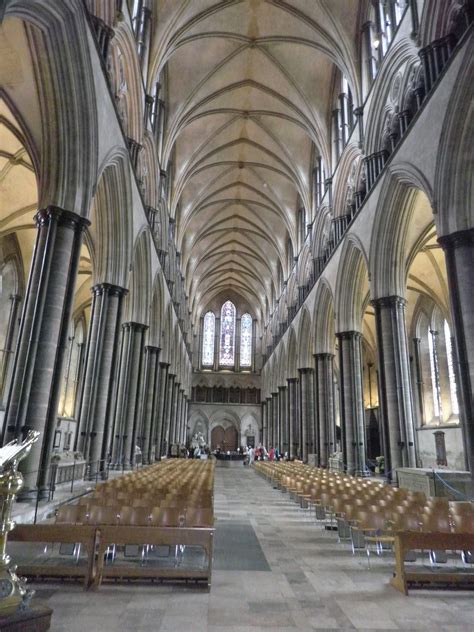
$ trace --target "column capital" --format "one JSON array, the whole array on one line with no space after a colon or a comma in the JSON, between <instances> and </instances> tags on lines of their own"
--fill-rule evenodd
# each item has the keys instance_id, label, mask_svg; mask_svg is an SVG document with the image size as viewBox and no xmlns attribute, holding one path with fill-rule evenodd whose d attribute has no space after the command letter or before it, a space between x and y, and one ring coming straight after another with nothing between
<instances>
[{"instance_id":1,"label":"column capital","mask_svg":"<svg viewBox=\"0 0 474 632\"><path fill-rule=\"evenodd\" d=\"M166 362L162 361L158 363L160 364L159 365L162 370L168 369L170 366L170 364Z\"/></svg>"},{"instance_id":2,"label":"column capital","mask_svg":"<svg viewBox=\"0 0 474 632\"><path fill-rule=\"evenodd\" d=\"M125 329L129 329L135 332L145 331L148 329L148 325L132 321L122 323L122 328Z\"/></svg>"},{"instance_id":3,"label":"column capital","mask_svg":"<svg viewBox=\"0 0 474 632\"><path fill-rule=\"evenodd\" d=\"M287 378L288 385L289 384L296 384L298 382L298 378Z\"/></svg>"},{"instance_id":4,"label":"column capital","mask_svg":"<svg viewBox=\"0 0 474 632\"><path fill-rule=\"evenodd\" d=\"M474 246L474 228L470 228L463 230L459 231L446 235L442 236L438 238L438 242L445 251L450 249L454 249L458 247L467 246Z\"/></svg>"},{"instance_id":5,"label":"column capital","mask_svg":"<svg viewBox=\"0 0 474 632\"><path fill-rule=\"evenodd\" d=\"M271 402L272 398L271 396L267 396L266 400L267 402Z\"/></svg>"},{"instance_id":6,"label":"column capital","mask_svg":"<svg viewBox=\"0 0 474 632\"><path fill-rule=\"evenodd\" d=\"M304 367L298 369L299 373L303 375L305 374L309 374L313 372L315 370L311 367Z\"/></svg>"},{"instance_id":7,"label":"column capital","mask_svg":"<svg viewBox=\"0 0 474 632\"><path fill-rule=\"evenodd\" d=\"M146 345L144 348L146 353L153 354L158 354L161 350L160 348L152 345Z\"/></svg>"},{"instance_id":8,"label":"column capital","mask_svg":"<svg viewBox=\"0 0 474 632\"><path fill-rule=\"evenodd\" d=\"M390 296L382 297L375 299L371 299L370 304L376 309L388 307L392 308L393 307L405 307L407 302L405 298L397 295L392 295Z\"/></svg>"},{"instance_id":9,"label":"column capital","mask_svg":"<svg viewBox=\"0 0 474 632\"><path fill-rule=\"evenodd\" d=\"M335 333L338 340L345 340L360 339L362 336L361 332L353 330L349 331Z\"/></svg>"},{"instance_id":10,"label":"column capital","mask_svg":"<svg viewBox=\"0 0 474 632\"><path fill-rule=\"evenodd\" d=\"M279 386L278 389L280 392L283 391L287 390L287 386Z\"/></svg>"},{"instance_id":11,"label":"column capital","mask_svg":"<svg viewBox=\"0 0 474 632\"><path fill-rule=\"evenodd\" d=\"M91 287L91 292L95 295L110 294L108 295L124 296L128 293L128 289L112 284L105 282L99 283Z\"/></svg>"},{"instance_id":12,"label":"column capital","mask_svg":"<svg viewBox=\"0 0 474 632\"><path fill-rule=\"evenodd\" d=\"M332 353L328 352L320 352L322 353L318 353L314 354L314 358L317 360L321 360L332 359L336 356Z\"/></svg>"},{"instance_id":13,"label":"column capital","mask_svg":"<svg viewBox=\"0 0 474 632\"><path fill-rule=\"evenodd\" d=\"M278 392L274 392L270 395L272 395L272 397L276 397L278 396Z\"/></svg>"},{"instance_id":14,"label":"column capital","mask_svg":"<svg viewBox=\"0 0 474 632\"><path fill-rule=\"evenodd\" d=\"M61 226L64 226L76 230L82 231L91 224L90 220L71 211L66 210L52 205L40 210L35 214L34 219L36 226L38 227L46 225L49 221L54 220Z\"/></svg>"}]
</instances>

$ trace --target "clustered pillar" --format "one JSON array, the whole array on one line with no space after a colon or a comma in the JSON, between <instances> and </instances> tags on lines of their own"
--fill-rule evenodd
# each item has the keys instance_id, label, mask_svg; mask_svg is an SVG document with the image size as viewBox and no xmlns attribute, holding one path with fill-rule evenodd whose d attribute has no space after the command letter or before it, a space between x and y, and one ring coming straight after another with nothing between
<instances>
[{"instance_id":1,"label":"clustered pillar","mask_svg":"<svg viewBox=\"0 0 474 632\"><path fill-rule=\"evenodd\" d=\"M316 388L317 410L319 437L319 447L318 454L320 467L327 467L329 463L329 456L335 449L335 420L334 397L334 375L333 370L334 354L328 353L320 353L315 355L316 373Z\"/></svg>"},{"instance_id":2,"label":"clustered pillar","mask_svg":"<svg viewBox=\"0 0 474 632\"><path fill-rule=\"evenodd\" d=\"M102 283L92 288L93 297L89 333L86 350L85 376L79 416L79 428L76 438L76 449L83 453L85 460L92 462L91 474L95 475L97 471L104 472L106 468L111 437L110 432L111 407L117 344L119 335L122 300L127 291L120 287L106 283Z\"/></svg>"},{"instance_id":3,"label":"clustered pillar","mask_svg":"<svg viewBox=\"0 0 474 632\"><path fill-rule=\"evenodd\" d=\"M35 217L37 232L30 270L11 387L7 404L4 443L11 438L22 438L30 428L42 432L41 438L32 448L28 456L21 464L25 482L20 498L28 498L38 485L40 497L47 495L48 472L53 443L60 389L62 368L73 301L75 283L77 275L83 232L89 221L72 212L51 206L38 212Z\"/></svg>"},{"instance_id":4,"label":"clustered pillar","mask_svg":"<svg viewBox=\"0 0 474 632\"><path fill-rule=\"evenodd\" d=\"M397 295L371 301L375 311L378 360L379 391L382 426L382 440L385 457L385 471L390 474L399 467L416 467L414 433L412 390L407 336L405 322L405 300Z\"/></svg>"},{"instance_id":5,"label":"clustered pillar","mask_svg":"<svg viewBox=\"0 0 474 632\"><path fill-rule=\"evenodd\" d=\"M363 394L361 350L361 333L356 331L349 331L336 334L339 341L339 356L341 399L341 415L342 437L343 459L347 472L351 474L361 474L365 472L365 428Z\"/></svg>"}]
</instances>

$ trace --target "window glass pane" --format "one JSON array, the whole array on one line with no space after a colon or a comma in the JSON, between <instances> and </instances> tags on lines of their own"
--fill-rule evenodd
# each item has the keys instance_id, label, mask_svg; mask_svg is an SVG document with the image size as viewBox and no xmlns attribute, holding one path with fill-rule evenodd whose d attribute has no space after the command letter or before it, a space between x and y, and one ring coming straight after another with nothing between
<instances>
[{"instance_id":1,"label":"window glass pane","mask_svg":"<svg viewBox=\"0 0 474 632\"><path fill-rule=\"evenodd\" d=\"M434 341L434 335L430 329L428 329L428 340L430 359L430 371L432 388L433 400L433 408L435 417L440 417L439 392L437 371Z\"/></svg>"},{"instance_id":2,"label":"window glass pane","mask_svg":"<svg viewBox=\"0 0 474 632\"><path fill-rule=\"evenodd\" d=\"M221 325L220 348L219 364L223 366L232 366L234 362L235 330L235 307L232 302L228 301L223 304L221 312Z\"/></svg>"},{"instance_id":3,"label":"window glass pane","mask_svg":"<svg viewBox=\"0 0 474 632\"><path fill-rule=\"evenodd\" d=\"M459 408L457 394L457 389L454 370L453 362L453 358L451 336L450 328L448 323L445 319L444 324L444 329L448 368L448 372L450 387L451 401L452 413L458 416L459 412Z\"/></svg>"},{"instance_id":4,"label":"window glass pane","mask_svg":"<svg viewBox=\"0 0 474 632\"><path fill-rule=\"evenodd\" d=\"M204 318L203 327L202 359L202 364L205 366L212 366L214 358L214 348L215 326L215 315L211 312L207 312Z\"/></svg>"},{"instance_id":5,"label":"window glass pane","mask_svg":"<svg viewBox=\"0 0 474 632\"><path fill-rule=\"evenodd\" d=\"M249 313L242 315L241 322L241 334L240 357L240 366L245 367L251 366L252 346L252 318Z\"/></svg>"}]
</instances>

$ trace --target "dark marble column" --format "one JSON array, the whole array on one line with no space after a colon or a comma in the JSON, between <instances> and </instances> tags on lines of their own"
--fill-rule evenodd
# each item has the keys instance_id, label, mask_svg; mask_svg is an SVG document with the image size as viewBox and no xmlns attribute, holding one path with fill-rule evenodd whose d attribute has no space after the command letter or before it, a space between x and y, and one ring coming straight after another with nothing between
<instances>
[{"instance_id":1,"label":"dark marble column","mask_svg":"<svg viewBox=\"0 0 474 632\"><path fill-rule=\"evenodd\" d=\"M163 453L163 446L166 439L166 431L167 429L165 421L166 406L166 402L168 390L168 381L169 363L161 362L159 364L160 369L159 376L159 389L156 410L155 422L153 435L155 448L155 461L160 460Z\"/></svg>"},{"instance_id":2,"label":"dark marble column","mask_svg":"<svg viewBox=\"0 0 474 632\"><path fill-rule=\"evenodd\" d=\"M277 439L278 434L279 414L278 396L278 392L274 392L272 395L272 416L270 444L268 448L275 446Z\"/></svg>"},{"instance_id":3,"label":"dark marble column","mask_svg":"<svg viewBox=\"0 0 474 632\"><path fill-rule=\"evenodd\" d=\"M298 423L298 378L289 378L287 381L288 385L287 396L287 406L288 428L289 456L291 458L296 458L298 451L299 440Z\"/></svg>"},{"instance_id":4,"label":"dark marble column","mask_svg":"<svg viewBox=\"0 0 474 632\"><path fill-rule=\"evenodd\" d=\"M142 456L143 464L150 464L154 462L153 437L153 421L156 416L156 411L159 395L159 378L160 368L159 364L160 348L153 346L145 346L145 370L144 381L143 404Z\"/></svg>"},{"instance_id":5,"label":"dark marble column","mask_svg":"<svg viewBox=\"0 0 474 632\"><path fill-rule=\"evenodd\" d=\"M9 370L13 359L14 353L13 341L15 332L18 315L18 308L22 297L16 294L12 294L10 297L10 309L7 328L4 345L3 354L3 362L0 375L0 401L4 400L4 394L8 380Z\"/></svg>"},{"instance_id":6,"label":"dark marble column","mask_svg":"<svg viewBox=\"0 0 474 632\"><path fill-rule=\"evenodd\" d=\"M316 371L317 407L319 431L319 463L321 467L327 467L329 456L335 449L335 418L334 395L334 364L333 366L334 355L330 353L320 353L315 355Z\"/></svg>"},{"instance_id":7,"label":"dark marble column","mask_svg":"<svg viewBox=\"0 0 474 632\"><path fill-rule=\"evenodd\" d=\"M165 437L162 448L162 455L169 455L170 445L172 442L172 414L174 403L174 397L175 391L174 387L176 378L176 375L169 373L167 383L167 390L163 420L164 426L164 437Z\"/></svg>"},{"instance_id":8,"label":"dark marble column","mask_svg":"<svg viewBox=\"0 0 474 632\"><path fill-rule=\"evenodd\" d=\"M68 330L71 314L83 232L89 222L76 214L56 207L49 207L38 212L35 218L37 233L31 264L19 334L11 386L6 407L3 443L15 437L21 439L29 429L35 429L43 434L40 439L32 448L27 458L21 462L20 468L24 474L25 484L20 496L26 498L33 493L36 486L40 488L42 498L47 494L48 476L59 402L63 359L68 342Z\"/></svg>"},{"instance_id":9,"label":"dark marble column","mask_svg":"<svg viewBox=\"0 0 474 632\"><path fill-rule=\"evenodd\" d=\"M122 325L122 345L119 374L114 429L116 445L115 446L113 460L116 467L128 469L135 464L135 448L137 425L137 414L139 399L139 386L141 378L142 361L145 331L147 327L141 323L127 322Z\"/></svg>"},{"instance_id":10,"label":"dark marble column","mask_svg":"<svg viewBox=\"0 0 474 632\"><path fill-rule=\"evenodd\" d=\"M284 455L284 453L288 451L288 443L289 439L288 426L288 417L287 412L288 408L287 399L287 386L279 386L279 399L280 411L279 415L280 421L280 433L278 446L281 454Z\"/></svg>"},{"instance_id":11,"label":"dark marble column","mask_svg":"<svg viewBox=\"0 0 474 632\"><path fill-rule=\"evenodd\" d=\"M262 442L265 447L269 447L270 433L271 421L271 417L272 411L271 413L272 400L271 396L266 398L266 424L264 427L264 434L262 438Z\"/></svg>"},{"instance_id":12,"label":"dark marble column","mask_svg":"<svg viewBox=\"0 0 474 632\"><path fill-rule=\"evenodd\" d=\"M86 363L79 418L79 428L76 438L76 449L83 453L85 460L91 462L90 474L94 477L98 469L102 472L106 471L110 447L111 435L110 420L112 416L112 402L119 333L123 298L128 290L105 282L92 288L93 297L89 330L86 351Z\"/></svg>"},{"instance_id":13,"label":"dark marble column","mask_svg":"<svg viewBox=\"0 0 474 632\"><path fill-rule=\"evenodd\" d=\"M260 438L260 442L262 442L264 446L265 444L267 429L267 401L265 400L261 402L262 420L262 430Z\"/></svg>"},{"instance_id":14,"label":"dark marble column","mask_svg":"<svg viewBox=\"0 0 474 632\"><path fill-rule=\"evenodd\" d=\"M474 481L474 399L473 395L474 379L474 296L472 276L474 268L474 228L441 237L438 240L444 250L447 272L451 315L452 319L452 334L454 338L454 359L456 363L457 389L466 463Z\"/></svg>"},{"instance_id":15,"label":"dark marble column","mask_svg":"<svg viewBox=\"0 0 474 632\"><path fill-rule=\"evenodd\" d=\"M301 437L302 461L307 462L309 453L314 453L314 393L313 372L313 368L299 368L300 398L300 419Z\"/></svg>"},{"instance_id":16,"label":"dark marble column","mask_svg":"<svg viewBox=\"0 0 474 632\"><path fill-rule=\"evenodd\" d=\"M179 408L180 397L181 383L176 381L175 382L174 386L173 403L173 407L171 413L171 419L172 423L171 430L171 443L177 443L178 439L178 430Z\"/></svg>"},{"instance_id":17,"label":"dark marble column","mask_svg":"<svg viewBox=\"0 0 474 632\"><path fill-rule=\"evenodd\" d=\"M372 301L375 311L378 363L378 380L381 420L383 427L383 442L385 461L385 471L389 473L390 478L395 477L395 469L402 467L416 467L414 436L413 405L408 345L405 322L405 299L397 296L390 296Z\"/></svg>"},{"instance_id":18,"label":"dark marble column","mask_svg":"<svg viewBox=\"0 0 474 632\"><path fill-rule=\"evenodd\" d=\"M336 334L339 341L340 367L341 413L341 420L343 459L348 473L353 474L365 471L365 427L362 378L361 347L361 333L354 331L349 331Z\"/></svg>"}]
</instances>

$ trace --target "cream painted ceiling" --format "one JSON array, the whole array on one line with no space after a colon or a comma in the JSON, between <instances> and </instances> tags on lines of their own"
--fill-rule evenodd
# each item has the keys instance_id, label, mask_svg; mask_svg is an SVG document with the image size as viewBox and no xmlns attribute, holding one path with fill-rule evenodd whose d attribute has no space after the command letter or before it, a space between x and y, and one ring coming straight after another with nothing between
<instances>
[{"instance_id":1,"label":"cream painted ceiling","mask_svg":"<svg viewBox=\"0 0 474 632\"><path fill-rule=\"evenodd\" d=\"M171 215L176 217L177 241L193 313L196 317L217 293L231 289L255 306L255 317L265 318L267 306L278 293L278 277L280 265L284 279L287 275L287 244L289 239L297 253L297 196L309 212L311 205L311 185L312 158L316 150L327 160L330 154L329 128L335 70L339 68L349 81L357 102L358 86L355 42L361 2L356 0L157 0L151 79L159 78L168 108L162 163L165 167L172 158L176 167L172 188Z\"/></svg>"}]
</instances>

